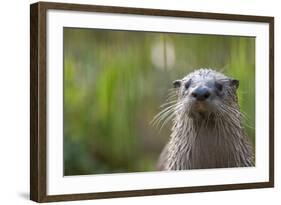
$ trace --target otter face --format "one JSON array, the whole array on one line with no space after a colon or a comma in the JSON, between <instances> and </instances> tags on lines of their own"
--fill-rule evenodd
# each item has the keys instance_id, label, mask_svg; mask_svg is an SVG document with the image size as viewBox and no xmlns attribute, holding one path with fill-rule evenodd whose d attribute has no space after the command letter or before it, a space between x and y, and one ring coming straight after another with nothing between
<instances>
[{"instance_id":1,"label":"otter face","mask_svg":"<svg viewBox=\"0 0 281 205\"><path fill-rule=\"evenodd\" d=\"M174 87L178 89L178 101L182 103L184 110L190 117L195 118L209 118L210 115L218 113L227 102L233 102L237 101L236 96L236 90L239 85L239 81L234 79L229 78L218 72L211 70L207 70L203 70L195 71L181 80L177 80L173 82Z\"/></svg>"}]
</instances>

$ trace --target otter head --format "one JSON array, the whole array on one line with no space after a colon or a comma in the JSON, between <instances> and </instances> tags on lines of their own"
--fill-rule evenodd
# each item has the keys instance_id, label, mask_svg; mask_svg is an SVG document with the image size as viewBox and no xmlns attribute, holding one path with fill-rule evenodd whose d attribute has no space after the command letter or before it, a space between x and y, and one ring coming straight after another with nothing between
<instances>
[{"instance_id":1,"label":"otter head","mask_svg":"<svg viewBox=\"0 0 281 205\"><path fill-rule=\"evenodd\" d=\"M177 89L178 97L178 102L181 106L181 113L182 111L190 117L195 119L208 118L213 115L225 113L226 112L234 107L236 108L237 102L237 98L236 91L239 85L239 81L235 79L230 78L216 71L209 69L200 69L188 75L182 79L173 82L174 87Z\"/></svg>"}]
</instances>

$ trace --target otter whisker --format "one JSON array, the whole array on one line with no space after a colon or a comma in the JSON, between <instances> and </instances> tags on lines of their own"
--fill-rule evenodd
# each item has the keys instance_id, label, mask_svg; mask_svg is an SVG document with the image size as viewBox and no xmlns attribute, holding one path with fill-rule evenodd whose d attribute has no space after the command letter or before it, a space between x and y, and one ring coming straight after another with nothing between
<instances>
[{"instance_id":1,"label":"otter whisker","mask_svg":"<svg viewBox=\"0 0 281 205\"><path fill-rule=\"evenodd\" d=\"M158 128L159 123L160 123L166 118L170 119L169 116L172 115L172 116L174 115L176 110L180 109L180 108L182 105L182 103L178 103L174 104L164 109L160 112L153 118L151 122L152 124L157 126Z\"/></svg>"},{"instance_id":2,"label":"otter whisker","mask_svg":"<svg viewBox=\"0 0 281 205\"><path fill-rule=\"evenodd\" d=\"M165 108L157 114L154 118L156 118L163 113L169 110L174 108L174 107L178 105L178 103L176 103L174 104L169 106Z\"/></svg>"},{"instance_id":3,"label":"otter whisker","mask_svg":"<svg viewBox=\"0 0 281 205\"><path fill-rule=\"evenodd\" d=\"M241 113L229 108L228 106L220 105L219 108L221 113L222 113L226 116L230 116L230 121L234 121L238 123L239 125L241 120L240 118L244 116L241 115Z\"/></svg>"},{"instance_id":4,"label":"otter whisker","mask_svg":"<svg viewBox=\"0 0 281 205\"><path fill-rule=\"evenodd\" d=\"M168 98L170 96L177 96L178 93L178 89L173 88L168 90L168 96L167 94Z\"/></svg>"},{"instance_id":5,"label":"otter whisker","mask_svg":"<svg viewBox=\"0 0 281 205\"><path fill-rule=\"evenodd\" d=\"M227 123L232 126L234 127L241 128L241 124L239 120L234 117L230 117L229 114L229 112L223 111L223 118L227 119L228 121Z\"/></svg>"},{"instance_id":6,"label":"otter whisker","mask_svg":"<svg viewBox=\"0 0 281 205\"><path fill-rule=\"evenodd\" d=\"M245 126L251 129L256 129L250 125L249 125L247 121L249 121L249 116L247 115L248 114L242 111L238 112L238 111L234 109L229 106L227 106L227 110L228 109L233 112L236 112L237 114L237 111L242 119L237 119L238 121L243 120Z\"/></svg>"},{"instance_id":7,"label":"otter whisker","mask_svg":"<svg viewBox=\"0 0 281 205\"><path fill-rule=\"evenodd\" d=\"M176 100L178 95L178 93L177 92L173 92L173 93L168 94L166 100L166 102L172 100Z\"/></svg>"},{"instance_id":8,"label":"otter whisker","mask_svg":"<svg viewBox=\"0 0 281 205\"><path fill-rule=\"evenodd\" d=\"M158 128L159 128L159 124L169 116L173 114L174 112L174 110L172 110L170 111L165 113L154 119L153 124L153 126L157 127Z\"/></svg>"},{"instance_id":9,"label":"otter whisker","mask_svg":"<svg viewBox=\"0 0 281 205\"><path fill-rule=\"evenodd\" d=\"M246 116L240 111L238 111L238 108L234 109L233 107L226 105L225 104L225 108L232 111L232 112L237 114L244 118Z\"/></svg>"},{"instance_id":10,"label":"otter whisker","mask_svg":"<svg viewBox=\"0 0 281 205\"><path fill-rule=\"evenodd\" d=\"M164 121L162 120L168 117L170 116L168 115L175 115L176 114L176 110L180 109L181 105L178 105L168 111L165 112L160 115L159 115L158 119L161 121L159 122Z\"/></svg>"},{"instance_id":11,"label":"otter whisker","mask_svg":"<svg viewBox=\"0 0 281 205\"><path fill-rule=\"evenodd\" d=\"M174 113L172 114L166 118L164 122L162 124L159 130L160 131L161 131L165 124L169 121L174 117L176 113Z\"/></svg>"},{"instance_id":12,"label":"otter whisker","mask_svg":"<svg viewBox=\"0 0 281 205\"><path fill-rule=\"evenodd\" d=\"M159 127L161 123L163 124L164 121L169 118L169 117L174 115L174 112L170 112L170 113L160 117L156 123L156 127L160 128Z\"/></svg>"},{"instance_id":13,"label":"otter whisker","mask_svg":"<svg viewBox=\"0 0 281 205\"><path fill-rule=\"evenodd\" d=\"M166 106L171 104L175 104L177 101L178 100L175 100L171 101L164 103L161 105L160 104L160 108L162 108Z\"/></svg>"}]
</instances>

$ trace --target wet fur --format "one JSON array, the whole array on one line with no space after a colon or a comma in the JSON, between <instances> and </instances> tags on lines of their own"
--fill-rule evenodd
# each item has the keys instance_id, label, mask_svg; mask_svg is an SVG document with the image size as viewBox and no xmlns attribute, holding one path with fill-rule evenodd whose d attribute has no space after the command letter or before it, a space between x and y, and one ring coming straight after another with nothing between
<instances>
[{"instance_id":1,"label":"wet fur","mask_svg":"<svg viewBox=\"0 0 281 205\"><path fill-rule=\"evenodd\" d=\"M200 113L192 112L193 108L191 103L187 102L183 86L172 91L172 96L176 97L176 100L170 100L170 106L155 117L154 122L158 125L162 123L161 127L170 120L174 120L169 141L161 153L158 164L158 170L179 170L194 169L215 168L238 167L244 167L253 166L254 162L252 148L247 139L242 123L243 114L240 112L237 99L236 88L226 83L220 100L213 100L212 105L216 111L210 113L206 116ZM229 78L218 72L208 69L200 69L183 78L183 82L198 76L202 78L213 78L216 80L227 80Z\"/></svg>"}]
</instances>

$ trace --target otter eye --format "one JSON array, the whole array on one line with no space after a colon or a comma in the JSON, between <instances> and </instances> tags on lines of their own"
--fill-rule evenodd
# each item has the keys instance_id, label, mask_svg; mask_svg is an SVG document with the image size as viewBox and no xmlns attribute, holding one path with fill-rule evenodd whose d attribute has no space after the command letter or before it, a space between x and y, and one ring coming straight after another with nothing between
<instances>
[{"instance_id":1,"label":"otter eye","mask_svg":"<svg viewBox=\"0 0 281 205\"><path fill-rule=\"evenodd\" d=\"M185 84L185 88L188 89L190 87L191 81L192 80L188 80Z\"/></svg>"},{"instance_id":2,"label":"otter eye","mask_svg":"<svg viewBox=\"0 0 281 205\"><path fill-rule=\"evenodd\" d=\"M221 83L215 82L215 86L217 90L218 89L220 91L222 91L223 87L223 85Z\"/></svg>"}]
</instances>

